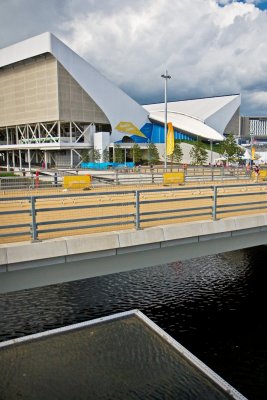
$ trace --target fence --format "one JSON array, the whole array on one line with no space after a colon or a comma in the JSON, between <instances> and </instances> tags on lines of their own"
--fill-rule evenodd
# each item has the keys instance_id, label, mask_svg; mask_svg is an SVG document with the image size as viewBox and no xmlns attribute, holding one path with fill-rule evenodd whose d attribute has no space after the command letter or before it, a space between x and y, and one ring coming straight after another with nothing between
<instances>
[{"instance_id":1,"label":"fence","mask_svg":"<svg viewBox=\"0 0 267 400\"><path fill-rule=\"evenodd\" d=\"M133 169L124 168L106 172L100 171L88 171L92 178L90 187L103 187L121 185L133 186L154 184L163 185L163 175L166 170L162 167L138 167ZM36 193L41 190L52 191L62 189L64 176L68 175L79 175L80 171L72 171L46 172L51 175L43 175L43 173L37 176L33 172L30 176L0 177L0 191L5 191L18 190L32 192ZM187 168L179 167L167 168L166 172L183 172L185 176L185 182L191 182L195 181L202 182L223 182L227 180L248 180L251 176L245 169L241 168L195 167L191 166Z\"/></svg>"},{"instance_id":2,"label":"fence","mask_svg":"<svg viewBox=\"0 0 267 400\"><path fill-rule=\"evenodd\" d=\"M235 215L254 214L267 211L267 183L260 183L240 185L227 185L171 188L163 189L131 190L91 193L72 193L56 195L44 195L0 198L0 239L2 243L7 242L27 240L40 240L68 235L73 235L107 231L129 228L141 229L145 227L197 220L213 219L214 220Z\"/></svg>"}]
</instances>

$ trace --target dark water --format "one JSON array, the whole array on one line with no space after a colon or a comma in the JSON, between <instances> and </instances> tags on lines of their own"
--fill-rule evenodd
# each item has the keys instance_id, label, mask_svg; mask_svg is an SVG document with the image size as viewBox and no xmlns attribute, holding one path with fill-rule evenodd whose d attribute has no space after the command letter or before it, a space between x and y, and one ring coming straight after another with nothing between
<instances>
[{"instance_id":1,"label":"dark water","mask_svg":"<svg viewBox=\"0 0 267 400\"><path fill-rule=\"evenodd\" d=\"M103 324L91 325L61 334L50 335L43 339L24 342L1 350L0 355L0 394L1 400L82 400L168 400L232 400L233 398L227 390L223 390L164 341L161 336L152 331L140 318L132 314L126 317L107 321Z\"/></svg>"},{"instance_id":2,"label":"dark water","mask_svg":"<svg viewBox=\"0 0 267 400\"><path fill-rule=\"evenodd\" d=\"M13 293L0 296L0 341L67 325L126 310L138 308L145 314L243 394L251 400L267 399L267 346L266 309L267 247L261 247L206 257L123 273Z\"/></svg>"}]
</instances>

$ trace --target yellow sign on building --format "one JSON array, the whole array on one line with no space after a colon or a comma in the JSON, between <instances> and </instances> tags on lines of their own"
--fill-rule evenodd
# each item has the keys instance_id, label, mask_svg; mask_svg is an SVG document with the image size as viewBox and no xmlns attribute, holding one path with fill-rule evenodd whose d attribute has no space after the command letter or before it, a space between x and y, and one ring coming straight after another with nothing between
<instances>
[{"instance_id":1,"label":"yellow sign on building","mask_svg":"<svg viewBox=\"0 0 267 400\"><path fill-rule=\"evenodd\" d=\"M138 136L146 138L146 136L131 122L126 122L122 121L114 128L117 129L119 131L124 132L129 134Z\"/></svg>"}]
</instances>

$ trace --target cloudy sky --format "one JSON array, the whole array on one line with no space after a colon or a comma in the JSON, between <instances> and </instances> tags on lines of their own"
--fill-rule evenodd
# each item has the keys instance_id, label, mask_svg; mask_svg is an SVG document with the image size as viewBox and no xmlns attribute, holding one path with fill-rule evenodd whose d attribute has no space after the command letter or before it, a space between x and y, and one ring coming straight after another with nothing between
<instances>
[{"instance_id":1,"label":"cloudy sky","mask_svg":"<svg viewBox=\"0 0 267 400\"><path fill-rule=\"evenodd\" d=\"M178 100L241 93L241 115L267 116L267 1L255 0L236 1L232 0L0 0L0 48L4 47L32 36L48 31L52 32L114 83L118 85L137 101L142 104L164 101L164 82L160 75L167 69L172 78L168 83L168 100Z\"/></svg>"}]
</instances>

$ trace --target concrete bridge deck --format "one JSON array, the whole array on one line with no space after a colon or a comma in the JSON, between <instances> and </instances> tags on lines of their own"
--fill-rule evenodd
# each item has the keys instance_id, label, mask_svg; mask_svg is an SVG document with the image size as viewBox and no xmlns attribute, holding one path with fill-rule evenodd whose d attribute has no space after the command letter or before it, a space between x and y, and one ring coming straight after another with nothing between
<instances>
[{"instance_id":1,"label":"concrete bridge deck","mask_svg":"<svg viewBox=\"0 0 267 400\"><path fill-rule=\"evenodd\" d=\"M1 245L0 250L0 293L47 285L125 271L186 259L267 244L267 213L257 215L233 217L215 221L200 221L160 226L138 230L129 230L63 237L34 243L24 242Z\"/></svg>"}]
</instances>

